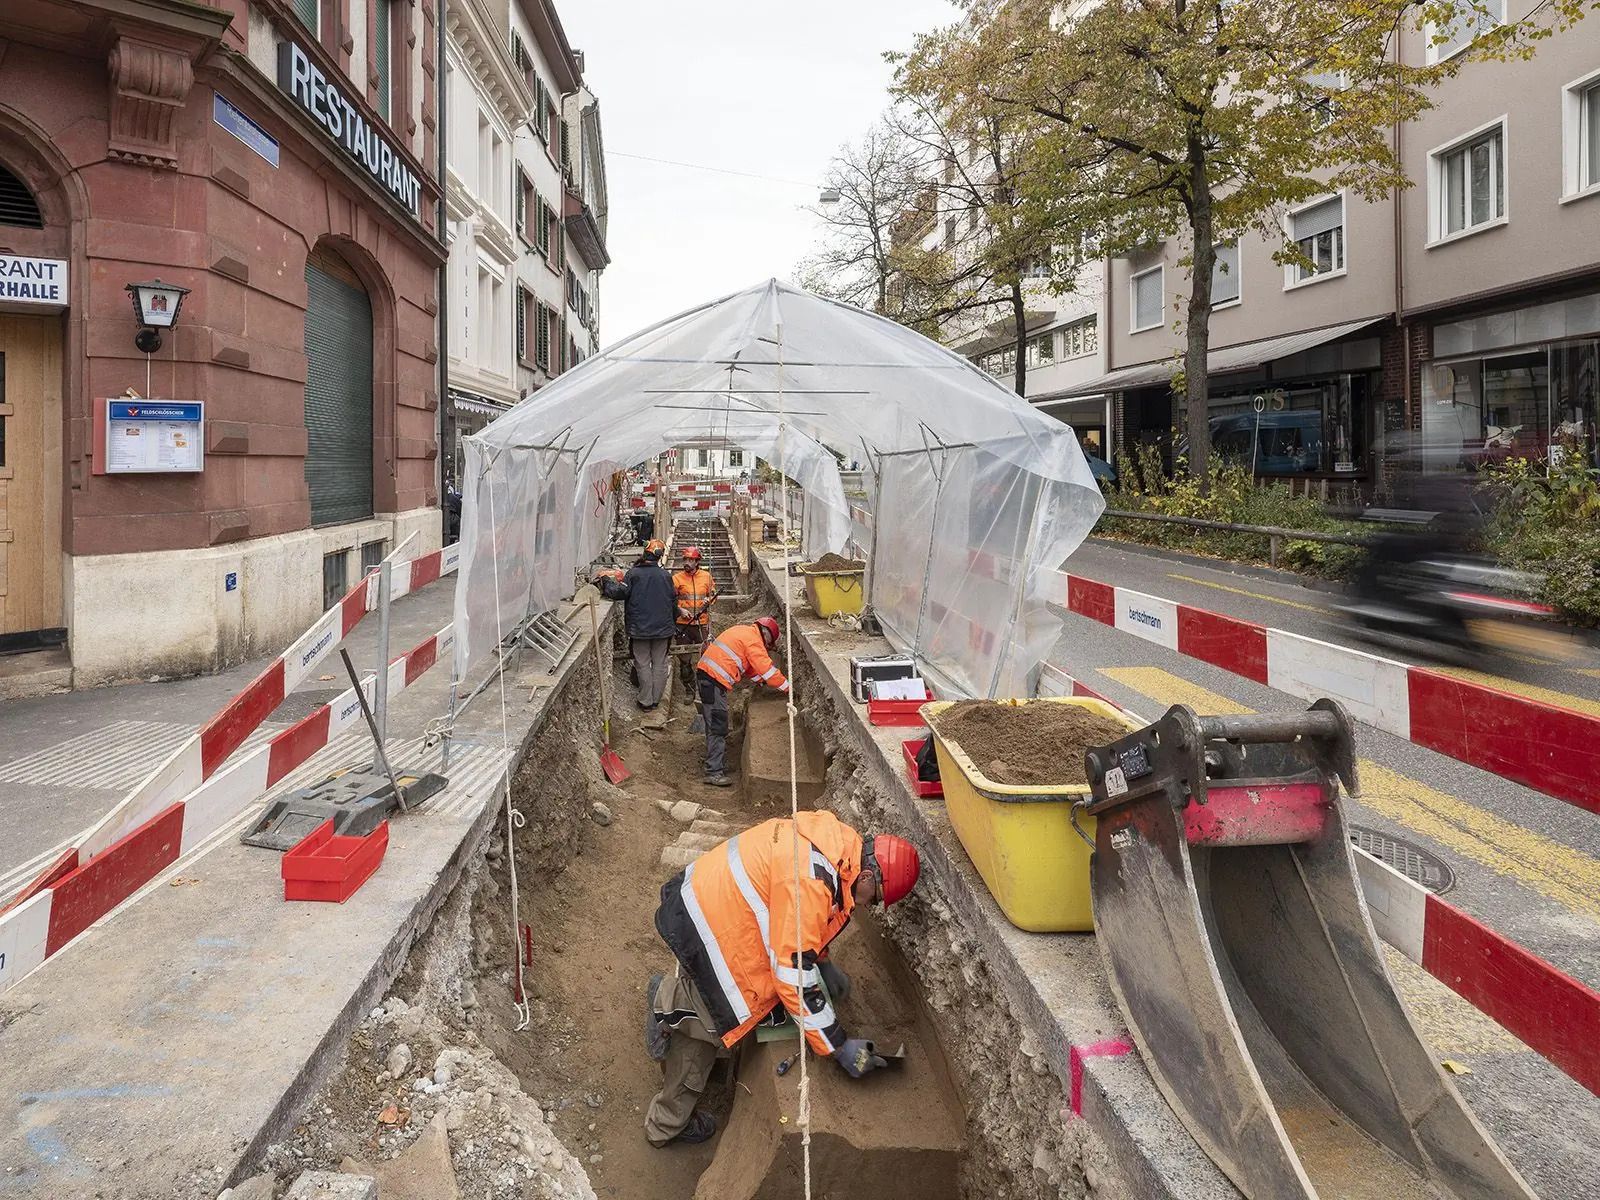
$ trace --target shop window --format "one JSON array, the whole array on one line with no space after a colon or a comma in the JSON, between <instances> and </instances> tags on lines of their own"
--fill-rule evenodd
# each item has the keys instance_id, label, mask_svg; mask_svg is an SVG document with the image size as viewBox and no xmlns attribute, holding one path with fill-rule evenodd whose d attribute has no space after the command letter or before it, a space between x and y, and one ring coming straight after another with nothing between
<instances>
[{"instance_id":1,"label":"shop window","mask_svg":"<svg viewBox=\"0 0 1600 1200\"><path fill-rule=\"evenodd\" d=\"M1212 271L1211 297L1213 308L1239 303L1241 294L1240 279L1239 248L1236 242L1229 245L1219 245L1215 247L1215 260Z\"/></svg>"},{"instance_id":2,"label":"shop window","mask_svg":"<svg viewBox=\"0 0 1600 1200\"><path fill-rule=\"evenodd\" d=\"M0 164L0 225L17 226L31 228L43 228L42 214L33 195L21 179Z\"/></svg>"},{"instance_id":3,"label":"shop window","mask_svg":"<svg viewBox=\"0 0 1600 1200\"><path fill-rule=\"evenodd\" d=\"M1597 424L1600 420L1600 339L1554 345L1550 351L1551 444L1562 452L1569 448L1585 454L1592 465L1600 466L1600 447L1596 441Z\"/></svg>"},{"instance_id":4,"label":"shop window","mask_svg":"<svg viewBox=\"0 0 1600 1200\"><path fill-rule=\"evenodd\" d=\"M1600 70L1567 86L1563 94L1564 171L1563 197L1572 198L1600 190Z\"/></svg>"},{"instance_id":5,"label":"shop window","mask_svg":"<svg viewBox=\"0 0 1600 1200\"><path fill-rule=\"evenodd\" d=\"M1430 156L1431 241L1439 241L1500 223L1505 218L1505 123L1503 118L1486 129L1476 131L1457 143L1433 152Z\"/></svg>"},{"instance_id":6,"label":"shop window","mask_svg":"<svg viewBox=\"0 0 1600 1200\"><path fill-rule=\"evenodd\" d=\"M1443 61L1466 49L1480 37L1505 23L1505 0L1475 0L1474 4L1459 13L1452 23L1444 26L1431 21L1426 23L1427 60L1430 65Z\"/></svg>"},{"instance_id":7,"label":"shop window","mask_svg":"<svg viewBox=\"0 0 1600 1200\"><path fill-rule=\"evenodd\" d=\"M1341 194L1293 212L1289 215L1289 239L1307 262L1293 262L1286 267L1288 278L1285 286L1293 286L1316 279L1343 273L1346 265L1344 198Z\"/></svg>"},{"instance_id":8,"label":"shop window","mask_svg":"<svg viewBox=\"0 0 1600 1200\"><path fill-rule=\"evenodd\" d=\"M1133 275L1130 282L1131 298L1131 333L1159 327L1162 322L1164 303L1164 266L1158 266L1149 270Z\"/></svg>"}]
</instances>

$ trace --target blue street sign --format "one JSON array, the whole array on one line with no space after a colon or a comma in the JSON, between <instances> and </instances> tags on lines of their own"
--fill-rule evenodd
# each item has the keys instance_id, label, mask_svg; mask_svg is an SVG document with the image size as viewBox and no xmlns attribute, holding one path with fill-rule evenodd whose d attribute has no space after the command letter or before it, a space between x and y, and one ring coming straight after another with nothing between
<instances>
[{"instance_id":1,"label":"blue street sign","mask_svg":"<svg viewBox=\"0 0 1600 1200\"><path fill-rule=\"evenodd\" d=\"M232 592L238 589L238 577L237 572L229 572L225 574L225 592Z\"/></svg>"},{"instance_id":2,"label":"blue street sign","mask_svg":"<svg viewBox=\"0 0 1600 1200\"><path fill-rule=\"evenodd\" d=\"M259 125L221 95L214 93L214 122L232 134L274 167L278 167L280 155L279 143Z\"/></svg>"}]
</instances>

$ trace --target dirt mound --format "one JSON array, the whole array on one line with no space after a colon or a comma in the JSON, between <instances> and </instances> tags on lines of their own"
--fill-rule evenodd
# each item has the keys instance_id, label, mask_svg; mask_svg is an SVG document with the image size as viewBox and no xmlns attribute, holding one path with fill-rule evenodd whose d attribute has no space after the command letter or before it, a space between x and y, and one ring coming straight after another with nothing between
<instances>
[{"instance_id":1,"label":"dirt mound","mask_svg":"<svg viewBox=\"0 0 1600 1200\"><path fill-rule=\"evenodd\" d=\"M988 779L996 783L1025 786L1084 785L1087 781L1083 760L1085 748L1106 745L1129 732L1122 723L1073 705L1039 702L1017 705L985 700L959 701L940 715L935 724L939 734L962 749Z\"/></svg>"},{"instance_id":2,"label":"dirt mound","mask_svg":"<svg viewBox=\"0 0 1600 1200\"><path fill-rule=\"evenodd\" d=\"M829 552L806 566L805 570L809 573L843 572L864 570L865 565L864 561L848 559L840 554Z\"/></svg>"}]
</instances>

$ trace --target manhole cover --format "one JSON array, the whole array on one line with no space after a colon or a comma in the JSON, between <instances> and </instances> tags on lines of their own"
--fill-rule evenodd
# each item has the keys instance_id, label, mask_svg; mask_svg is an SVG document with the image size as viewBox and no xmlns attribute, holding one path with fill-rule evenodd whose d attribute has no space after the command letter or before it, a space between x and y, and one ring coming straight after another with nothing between
<instances>
[{"instance_id":1,"label":"manhole cover","mask_svg":"<svg viewBox=\"0 0 1600 1200\"><path fill-rule=\"evenodd\" d=\"M290 694L271 715L271 720L275 722L295 722L307 717L316 709L332 700L346 690L336 688L299 691Z\"/></svg>"},{"instance_id":2,"label":"manhole cover","mask_svg":"<svg viewBox=\"0 0 1600 1200\"><path fill-rule=\"evenodd\" d=\"M1455 882L1454 872L1449 865L1415 844L1371 828L1353 824L1349 826L1352 843L1435 894L1443 894L1452 889Z\"/></svg>"}]
</instances>

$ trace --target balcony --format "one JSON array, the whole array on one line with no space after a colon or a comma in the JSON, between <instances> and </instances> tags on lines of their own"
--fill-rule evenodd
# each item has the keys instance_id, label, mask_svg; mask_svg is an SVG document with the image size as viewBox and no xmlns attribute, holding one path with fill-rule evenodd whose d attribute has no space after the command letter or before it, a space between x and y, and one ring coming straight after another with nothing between
<instances>
[{"instance_id":1,"label":"balcony","mask_svg":"<svg viewBox=\"0 0 1600 1200\"><path fill-rule=\"evenodd\" d=\"M603 233L591 209L584 201L582 196L569 187L564 190L563 219L569 242L576 248L589 270L603 270L610 262Z\"/></svg>"}]
</instances>

